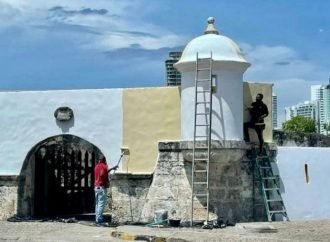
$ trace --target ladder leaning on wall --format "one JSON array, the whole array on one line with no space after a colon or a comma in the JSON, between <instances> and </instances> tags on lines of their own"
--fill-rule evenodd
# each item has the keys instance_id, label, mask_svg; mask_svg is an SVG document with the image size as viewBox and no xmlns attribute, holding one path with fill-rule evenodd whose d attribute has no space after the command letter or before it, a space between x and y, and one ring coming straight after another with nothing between
<instances>
[{"instance_id":1,"label":"ladder leaning on wall","mask_svg":"<svg viewBox=\"0 0 330 242\"><path fill-rule=\"evenodd\" d=\"M278 175L274 175L271 163L272 159L270 155L270 151L266 148L266 155L256 155L256 161L255 159L259 180L260 178L261 191L264 204L267 215L268 221L276 221L276 215L281 216L283 220L289 221L286 209L280 191L280 184L279 180L280 180Z\"/></svg>"},{"instance_id":2,"label":"ladder leaning on wall","mask_svg":"<svg viewBox=\"0 0 330 242\"><path fill-rule=\"evenodd\" d=\"M209 168L211 149L211 135L212 113L212 67L213 63L212 56L212 51L209 58L199 58L198 53L196 55L195 86L195 102L194 125L193 151L192 168L192 185L191 208L191 226L193 226L194 218L199 215L205 216L205 221L208 222L209 218ZM196 207L195 205L198 201L202 206Z\"/></svg>"}]
</instances>

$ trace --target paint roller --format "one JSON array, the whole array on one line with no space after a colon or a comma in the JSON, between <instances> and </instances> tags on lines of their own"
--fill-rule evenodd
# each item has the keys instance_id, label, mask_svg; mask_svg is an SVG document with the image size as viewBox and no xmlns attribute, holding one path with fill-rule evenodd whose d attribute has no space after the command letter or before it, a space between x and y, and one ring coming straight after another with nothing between
<instances>
[{"instance_id":1,"label":"paint roller","mask_svg":"<svg viewBox=\"0 0 330 242\"><path fill-rule=\"evenodd\" d=\"M121 147L121 154L119 159L116 165L112 168L107 171L110 172L112 170L116 170L118 167L121 161L123 156L125 155L129 155L130 154L129 149L128 147Z\"/></svg>"}]
</instances>

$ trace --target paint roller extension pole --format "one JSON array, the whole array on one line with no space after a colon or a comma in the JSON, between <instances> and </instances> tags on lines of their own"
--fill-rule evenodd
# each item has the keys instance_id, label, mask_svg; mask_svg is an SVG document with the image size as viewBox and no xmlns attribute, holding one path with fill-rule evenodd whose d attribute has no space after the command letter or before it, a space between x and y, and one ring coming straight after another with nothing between
<instances>
[{"instance_id":1,"label":"paint roller extension pole","mask_svg":"<svg viewBox=\"0 0 330 242\"><path fill-rule=\"evenodd\" d=\"M118 167L121 161L123 156L125 155L129 155L129 148L125 147L121 147L121 154L119 159L116 165L116 166L113 167L119 168ZM109 169L111 170L108 170L109 173L112 169Z\"/></svg>"}]
</instances>

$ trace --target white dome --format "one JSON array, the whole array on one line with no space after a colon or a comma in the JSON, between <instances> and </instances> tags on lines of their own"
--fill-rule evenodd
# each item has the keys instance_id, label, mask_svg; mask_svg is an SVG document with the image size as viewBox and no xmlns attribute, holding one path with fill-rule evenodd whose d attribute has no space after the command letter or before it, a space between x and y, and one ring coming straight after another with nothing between
<instances>
[{"instance_id":1,"label":"white dome","mask_svg":"<svg viewBox=\"0 0 330 242\"><path fill-rule=\"evenodd\" d=\"M196 52L199 58L209 58L212 51L212 57L214 62L219 62L235 64L234 63L240 64L244 69L249 68L250 64L244 57L238 45L234 41L227 37L222 35L219 35L213 24L215 19L209 19L207 29L204 35L197 37L189 42L185 48L179 61L174 65L179 71L186 70L188 66L192 66L192 64L196 62Z\"/></svg>"}]
</instances>

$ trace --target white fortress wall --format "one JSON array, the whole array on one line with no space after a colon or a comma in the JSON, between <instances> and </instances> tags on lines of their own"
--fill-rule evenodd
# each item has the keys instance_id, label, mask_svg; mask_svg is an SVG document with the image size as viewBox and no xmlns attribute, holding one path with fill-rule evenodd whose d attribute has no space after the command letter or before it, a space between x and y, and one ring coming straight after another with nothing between
<instances>
[{"instance_id":1,"label":"white fortress wall","mask_svg":"<svg viewBox=\"0 0 330 242\"><path fill-rule=\"evenodd\" d=\"M1 113L0 118L0 130L2 141L0 144L0 175L18 175L27 154L37 143L49 137L64 134L71 134L82 138L90 142L99 148L106 156L110 164L115 164L120 156L120 148L122 144L122 89L95 89L93 90L67 90L45 91L18 91L0 92ZM64 106L68 106L73 110L74 116L74 121L60 122L55 120L54 113L56 109Z\"/></svg>"},{"instance_id":2,"label":"white fortress wall","mask_svg":"<svg viewBox=\"0 0 330 242\"><path fill-rule=\"evenodd\" d=\"M281 189L282 197L286 206L290 220L330 219L330 194L329 190L330 184L330 178L329 174L330 168L330 148L308 147L278 147L277 163L274 163L274 168L278 170L281 178ZM306 182L305 165L307 163L308 170L309 183Z\"/></svg>"}]
</instances>

